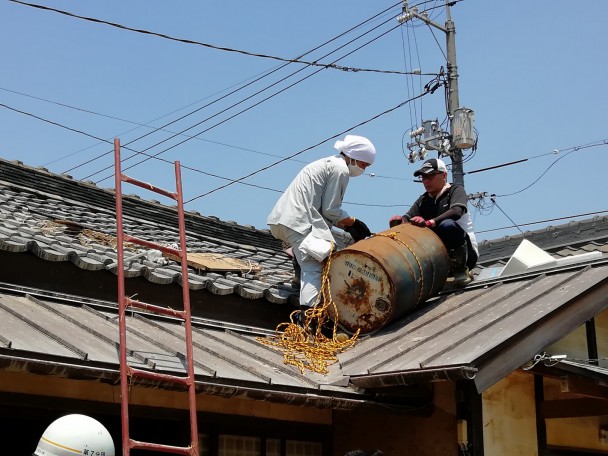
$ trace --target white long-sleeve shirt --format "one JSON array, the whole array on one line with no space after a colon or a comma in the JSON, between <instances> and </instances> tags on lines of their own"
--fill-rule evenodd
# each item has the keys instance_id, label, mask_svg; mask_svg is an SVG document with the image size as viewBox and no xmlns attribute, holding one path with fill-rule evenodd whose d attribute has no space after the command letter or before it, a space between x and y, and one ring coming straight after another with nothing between
<instances>
[{"instance_id":1,"label":"white long-sleeve shirt","mask_svg":"<svg viewBox=\"0 0 608 456\"><path fill-rule=\"evenodd\" d=\"M315 161L304 167L294 179L279 199L267 219L268 225L282 225L306 236L311 230L315 232L315 236L332 242L331 227L337 222L350 216L341 207L349 179L349 172L345 161L340 154Z\"/></svg>"}]
</instances>

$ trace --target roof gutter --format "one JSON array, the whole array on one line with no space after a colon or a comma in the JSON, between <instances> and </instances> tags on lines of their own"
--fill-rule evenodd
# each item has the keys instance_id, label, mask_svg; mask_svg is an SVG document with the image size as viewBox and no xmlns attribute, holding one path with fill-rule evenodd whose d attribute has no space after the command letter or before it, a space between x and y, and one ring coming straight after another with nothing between
<instances>
[{"instance_id":1,"label":"roof gutter","mask_svg":"<svg viewBox=\"0 0 608 456\"><path fill-rule=\"evenodd\" d=\"M376 388L382 388L396 386L405 386L423 383L445 381L472 380L475 376L477 372L477 368L466 366L456 366L454 367L436 368L420 370L377 374L359 375L355 375L351 376L350 381L354 386L367 389Z\"/></svg>"}]
</instances>

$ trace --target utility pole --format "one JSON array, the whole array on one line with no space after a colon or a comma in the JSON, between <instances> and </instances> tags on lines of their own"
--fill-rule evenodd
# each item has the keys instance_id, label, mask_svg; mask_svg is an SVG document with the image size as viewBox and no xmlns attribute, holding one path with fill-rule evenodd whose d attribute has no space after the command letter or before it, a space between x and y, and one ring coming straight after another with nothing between
<instances>
[{"instance_id":1,"label":"utility pole","mask_svg":"<svg viewBox=\"0 0 608 456\"><path fill-rule=\"evenodd\" d=\"M423 127L413 131L410 135L421 148L417 154L410 148L416 144L407 144L411 151L409 161L414 162L417 156L420 160L425 158L427 149L438 150L441 156L450 156L452 161L452 182L464 186L463 155L462 150L476 145L476 138L473 131L473 111L466 108L460 108L458 88L458 76L456 56L455 33L455 26L451 17L450 2L446 0L446 18L445 27L429 19L427 12L419 13L417 7L409 8L407 0L403 0L402 15L397 19L401 24L414 18L418 19L446 34L446 49L448 117L450 121L450 134L441 130L437 122L423 121Z\"/></svg>"},{"instance_id":2,"label":"utility pole","mask_svg":"<svg viewBox=\"0 0 608 456\"><path fill-rule=\"evenodd\" d=\"M451 128L450 134L454 138L454 118L455 112L459 107L458 76L456 56L455 35L455 26L451 17L450 6L448 0L446 0L446 21L445 25L446 31L447 70L448 82L448 116L452 121L450 122ZM454 183L464 186L463 156L461 150L455 147L452 142L450 149L452 161L452 179Z\"/></svg>"}]
</instances>

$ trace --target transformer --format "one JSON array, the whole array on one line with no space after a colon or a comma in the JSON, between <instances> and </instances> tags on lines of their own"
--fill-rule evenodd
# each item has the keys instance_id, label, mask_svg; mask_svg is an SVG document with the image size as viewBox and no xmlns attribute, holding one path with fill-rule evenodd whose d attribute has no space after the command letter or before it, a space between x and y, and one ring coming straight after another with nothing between
<instances>
[{"instance_id":1,"label":"transformer","mask_svg":"<svg viewBox=\"0 0 608 456\"><path fill-rule=\"evenodd\" d=\"M466 108L459 108L454 111L452 123L453 130L452 141L453 146L459 149L467 149L473 147L476 143L477 138L473 128L474 120L474 114L473 110Z\"/></svg>"}]
</instances>

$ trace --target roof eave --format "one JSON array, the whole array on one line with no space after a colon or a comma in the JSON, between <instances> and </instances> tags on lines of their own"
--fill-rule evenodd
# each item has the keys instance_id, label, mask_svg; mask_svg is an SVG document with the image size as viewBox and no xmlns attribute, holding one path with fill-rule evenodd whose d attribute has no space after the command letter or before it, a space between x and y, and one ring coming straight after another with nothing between
<instances>
[{"instance_id":1,"label":"roof eave","mask_svg":"<svg viewBox=\"0 0 608 456\"><path fill-rule=\"evenodd\" d=\"M224 383L219 379L208 379L198 376L195 381L197 394L206 394L226 398L236 398L270 402L305 407L340 410L375 409L384 409L386 405L373 400L371 396L365 393L345 390L341 395L334 391L329 394L319 394L309 388L286 389L286 387L257 385L244 385ZM117 385L120 381L118 366L97 364L83 365L57 360L13 356L0 353L0 370L29 373L39 375L53 376L72 379L97 381ZM170 390L175 390L175 386L143 378L134 378L131 384L135 386L140 386Z\"/></svg>"},{"instance_id":2,"label":"roof eave","mask_svg":"<svg viewBox=\"0 0 608 456\"><path fill-rule=\"evenodd\" d=\"M460 365L458 366L450 366L417 370L386 373L351 376L351 382L354 386L365 389L371 389L398 386L405 386L423 383L445 381L471 380L476 376L477 369L470 366Z\"/></svg>"}]
</instances>

